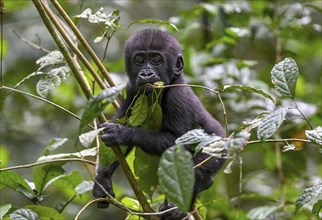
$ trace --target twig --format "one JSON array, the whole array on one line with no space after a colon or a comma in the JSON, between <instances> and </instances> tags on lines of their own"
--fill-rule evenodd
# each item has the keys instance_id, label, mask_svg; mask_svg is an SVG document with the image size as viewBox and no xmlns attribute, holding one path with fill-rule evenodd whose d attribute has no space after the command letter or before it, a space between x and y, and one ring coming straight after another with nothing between
<instances>
[{"instance_id":1,"label":"twig","mask_svg":"<svg viewBox=\"0 0 322 220\"><path fill-rule=\"evenodd\" d=\"M50 51L42 47L41 47L34 43L22 37L14 30L13 29L13 33L21 40L32 47L36 48L36 49L46 53L49 53Z\"/></svg>"},{"instance_id":2,"label":"twig","mask_svg":"<svg viewBox=\"0 0 322 220\"><path fill-rule=\"evenodd\" d=\"M246 145L261 143L265 143L280 142L302 142L315 144L317 144L310 141L311 140L303 139L292 138L288 138L286 139L268 139L263 142L264 141L258 140L248 141Z\"/></svg>"},{"instance_id":3,"label":"twig","mask_svg":"<svg viewBox=\"0 0 322 220\"><path fill-rule=\"evenodd\" d=\"M299 112L302 116L306 122L307 122L311 129L312 131L313 128L307 117L305 116L298 106L296 101L293 97L293 101L295 105L295 107Z\"/></svg>"},{"instance_id":4,"label":"twig","mask_svg":"<svg viewBox=\"0 0 322 220\"><path fill-rule=\"evenodd\" d=\"M11 170L21 169L26 168L28 168L45 164L51 163L68 162L80 162L89 164L95 166L96 164L96 163L92 161L79 158L68 158L64 159L59 159L44 161L33 163L31 164L27 164L15 166L3 168L0 168L0 172Z\"/></svg>"},{"instance_id":5,"label":"twig","mask_svg":"<svg viewBox=\"0 0 322 220\"><path fill-rule=\"evenodd\" d=\"M79 120L81 120L81 118L77 115L70 111L57 104L46 99L39 96L34 95L23 91L12 88L6 86L2 86L1 88L0 86L0 90L4 89L5 90L9 90L13 92L20 93L28 96L42 101L47 103L55 107L64 111L69 114L75 118Z\"/></svg>"}]
</instances>

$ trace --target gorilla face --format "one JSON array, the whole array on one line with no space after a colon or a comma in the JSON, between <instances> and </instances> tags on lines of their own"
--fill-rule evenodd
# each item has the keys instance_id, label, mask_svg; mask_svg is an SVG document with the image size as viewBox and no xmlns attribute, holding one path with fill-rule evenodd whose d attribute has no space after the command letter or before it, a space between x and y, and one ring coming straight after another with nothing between
<instances>
[{"instance_id":1,"label":"gorilla face","mask_svg":"<svg viewBox=\"0 0 322 220\"><path fill-rule=\"evenodd\" d=\"M133 87L140 87L160 81L164 83L164 85L169 85L173 79L179 76L183 71L183 59L181 53L181 47L177 40L173 36L158 30L143 30L130 38L126 43L125 50L125 55L126 69L130 82Z\"/></svg>"}]
</instances>

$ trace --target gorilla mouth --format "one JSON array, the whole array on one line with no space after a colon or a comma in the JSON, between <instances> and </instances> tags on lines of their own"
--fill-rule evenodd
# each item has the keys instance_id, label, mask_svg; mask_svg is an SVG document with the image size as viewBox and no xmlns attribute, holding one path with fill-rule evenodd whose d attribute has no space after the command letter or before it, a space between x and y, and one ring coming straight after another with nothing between
<instances>
[{"instance_id":1,"label":"gorilla mouth","mask_svg":"<svg viewBox=\"0 0 322 220\"><path fill-rule=\"evenodd\" d=\"M160 89L156 87L159 87L164 85L164 82L163 82L159 80L151 80L151 81L139 83L139 81L137 84L140 89L141 90L147 92L145 93L149 93L151 92L155 89Z\"/></svg>"}]
</instances>

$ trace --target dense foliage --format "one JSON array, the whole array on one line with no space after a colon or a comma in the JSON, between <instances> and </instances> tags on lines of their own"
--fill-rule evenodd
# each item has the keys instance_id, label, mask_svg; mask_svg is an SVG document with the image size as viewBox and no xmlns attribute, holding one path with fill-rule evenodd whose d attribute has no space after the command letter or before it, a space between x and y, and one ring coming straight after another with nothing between
<instances>
[{"instance_id":1,"label":"dense foliage","mask_svg":"<svg viewBox=\"0 0 322 220\"><path fill-rule=\"evenodd\" d=\"M64 27L71 39L69 44L64 35L54 35L41 21L45 16L34 8L46 8L39 0L30 1L5 1L4 7L9 10L2 15L1 62L1 94L0 101L1 115L0 174L0 219L100 219L108 217L112 219L138 219L146 209L141 200L137 200L128 184L128 173L116 175L114 183L115 198L108 199L112 204L108 210L97 210L91 195L94 182L96 160L108 164L119 158L117 150L105 147L98 137L102 129L97 129L97 123L113 117L118 99L124 89L124 63L122 55L123 42L132 31L150 26L166 29L176 35L184 47L185 71L189 82L206 107L215 117L220 119L228 134L226 138L207 134L198 128L177 139L176 146L168 149L160 158L150 156L138 149L132 151L126 160L146 198L147 202L156 212L165 199L176 203L181 210L188 211L194 179L191 155L181 146L187 144L195 145L197 151L202 151L214 156L220 156L225 150L227 161L224 170L215 177L215 184L201 195L196 205L199 215L203 219L322 219L322 115L321 67L322 53L322 6L320 1L214 1L173 1L170 5L157 1L110 1L108 6L96 1L60 1L62 7L92 47L99 59L90 53L89 45L82 41L66 19ZM155 90L151 97L141 95L134 104L131 117L120 119L119 123L131 126L144 126L148 129L159 130L162 119L162 113L159 103L164 86L155 83ZM55 0L51 0L48 6L57 10L61 23L65 19ZM59 44L61 38L68 43Z\"/></svg>"}]
</instances>

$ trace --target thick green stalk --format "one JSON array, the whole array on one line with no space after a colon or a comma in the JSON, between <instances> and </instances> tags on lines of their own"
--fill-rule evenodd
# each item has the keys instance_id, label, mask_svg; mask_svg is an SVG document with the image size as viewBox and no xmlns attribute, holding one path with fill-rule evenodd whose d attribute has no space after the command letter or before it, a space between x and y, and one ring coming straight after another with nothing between
<instances>
[{"instance_id":1,"label":"thick green stalk","mask_svg":"<svg viewBox=\"0 0 322 220\"><path fill-rule=\"evenodd\" d=\"M70 65L71 69L80 85L86 97L89 98L92 96L92 93L88 83L84 75L79 71L70 54L60 37L55 30L48 16L44 11L51 15L50 11L48 9L41 0L33 0L34 5L35 5L47 28L54 39L59 48L63 54L67 63ZM130 184L142 207L144 212L154 212L147 201L129 166L128 165L119 147L117 146L112 147L112 148ZM101 117L98 119L102 122L106 121L106 119ZM54 23L56 19L52 16L50 17ZM155 219L152 215L149 219ZM56 27L61 26L56 23ZM64 39L68 42L68 37ZM61 34L64 35L64 33L62 30ZM116 85L113 82L112 85ZM106 70L104 71L108 74ZM72 44L69 45L72 46Z\"/></svg>"}]
</instances>

